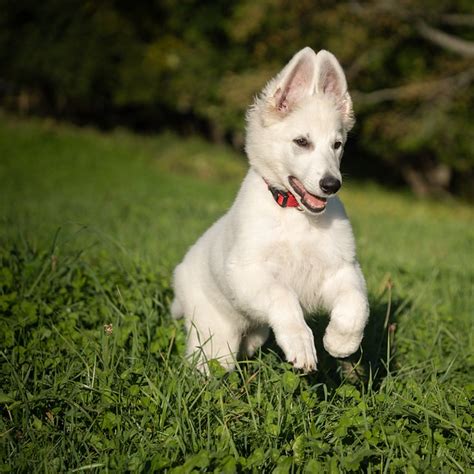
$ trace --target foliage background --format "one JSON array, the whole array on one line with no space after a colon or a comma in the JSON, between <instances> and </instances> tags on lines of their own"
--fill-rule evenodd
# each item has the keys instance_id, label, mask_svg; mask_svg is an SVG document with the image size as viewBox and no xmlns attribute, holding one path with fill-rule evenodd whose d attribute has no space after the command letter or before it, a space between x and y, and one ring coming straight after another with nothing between
<instances>
[{"instance_id":1,"label":"foliage background","mask_svg":"<svg viewBox=\"0 0 474 474\"><path fill-rule=\"evenodd\" d=\"M187 133L197 131L218 142L228 141L241 150L243 144L244 124L243 115L252 98L298 49L306 45L330 50L339 58L347 74L359 121L348 151L358 158L345 165L345 171L356 176L374 177L386 183L407 183L419 195L452 192L472 198L474 169L474 130L472 122L474 65L474 19L471 0L332 1L246 0L233 1L163 0L149 2L58 0L0 0L0 95L3 106L24 113L52 114L82 123L91 122L108 128L123 124L142 130L170 128Z\"/></svg>"}]
</instances>

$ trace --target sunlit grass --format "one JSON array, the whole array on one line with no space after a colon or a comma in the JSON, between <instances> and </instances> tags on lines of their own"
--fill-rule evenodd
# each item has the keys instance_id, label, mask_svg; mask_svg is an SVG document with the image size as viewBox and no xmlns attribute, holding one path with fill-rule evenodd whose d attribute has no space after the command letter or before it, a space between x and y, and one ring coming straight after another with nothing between
<instances>
[{"instance_id":1,"label":"sunlit grass","mask_svg":"<svg viewBox=\"0 0 474 474\"><path fill-rule=\"evenodd\" d=\"M314 322L321 363L318 374L307 376L293 372L272 343L253 360L242 362L234 373L202 379L182 359L185 338L182 325L169 319L170 273L189 245L230 205L247 166L241 156L223 147L210 145L197 138L187 139L170 134L144 138L121 130L108 134L48 122L1 117L0 122L0 396L1 410L0 431L3 471L156 470L234 472L238 471L331 472L365 470L371 472L466 472L472 459L470 398L474 391L472 337L474 215L471 207L453 200L421 201L406 193L389 192L375 185L346 180L342 196L354 226L361 263L368 282L372 311L360 369L366 373L358 381L322 351L321 340L324 319ZM112 323L111 335L103 327Z\"/></svg>"}]
</instances>

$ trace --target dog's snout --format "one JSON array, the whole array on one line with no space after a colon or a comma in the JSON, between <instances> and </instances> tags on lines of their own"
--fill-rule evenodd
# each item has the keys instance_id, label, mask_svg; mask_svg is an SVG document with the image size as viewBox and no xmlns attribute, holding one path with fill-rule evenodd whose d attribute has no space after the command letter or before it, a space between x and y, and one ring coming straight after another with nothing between
<instances>
[{"instance_id":1,"label":"dog's snout","mask_svg":"<svg viewBox=\"0 0 474 474\"><path fill-rule=\"evenodd\" d=\"M341 181L338 179L332 176L325 176L320 180L319 185L322 191L328 194L333 194L337 192L340 188L341 186Z\"/></svg>"}]
</instances>

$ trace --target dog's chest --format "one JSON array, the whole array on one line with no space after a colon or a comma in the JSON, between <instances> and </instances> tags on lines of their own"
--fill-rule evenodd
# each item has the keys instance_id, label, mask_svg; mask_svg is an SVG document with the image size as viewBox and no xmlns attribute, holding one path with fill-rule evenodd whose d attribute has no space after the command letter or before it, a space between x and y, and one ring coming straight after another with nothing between
<instances>
[{"instance_id":1,"label":"dog's chest","mask_svg":"<svg viewBox=\"0 0 474 474\"><path fill-rule=\"evenodd\" d=\"M271 266L274 272L286 275L286 278L293 279L305 278L309 273L320 272L328 263L327 247L320 246L316 240L309 238L301 238L297 239L289 237L276 238L268 244L267 251L266 260Z\"/></svg>"},{"instance_id":2,"label":"dog's chest","mask_svg":"<svg viewBox=\"0 0 474 474\"><path fill-rule=\"evenodd\" d=\"M330 277L347 261L352 260L354 251L353 240L349 224L345 225L327 225L319 227L312 225L306 225L305 221L300 222L296 221L284 222L274 231L268 240L264 258L265 262L270 268L275 278L296 293L303 307L309 310L315 309L319 303L321 295L321 289L325 280Z\"/></svg>"}]
</instances>

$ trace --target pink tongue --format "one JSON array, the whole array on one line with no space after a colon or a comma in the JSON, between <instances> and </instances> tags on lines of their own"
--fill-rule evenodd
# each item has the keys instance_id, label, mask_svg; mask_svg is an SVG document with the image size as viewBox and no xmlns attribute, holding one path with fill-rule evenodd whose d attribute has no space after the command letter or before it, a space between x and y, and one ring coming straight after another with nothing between
<instances>
[{"instance_id":1,"label":"pink tongue","mask_svg":"<svg viewBox=\"0 0 474 474\"><path fill-rule=\"evenodd\" d=\"M299 194L302 201L304 203L309 207L315 209L323 209L326 205L326 198L320 198L308 192L300 180L293 176L289 176L289 181L297 193Z\"/></svg>"},{"instance_id":2,"label":"pink tongue","mask_svg":"<svg viewBox=\"0 0 474 474\"><path fill-rule=\"evenodd\" d=\"M302 197L302 200L306 202L310 206L314 208L320 208L325 206L326 204L325 200L320 199L306 191Z\"/></svg>"}]
</instances>

